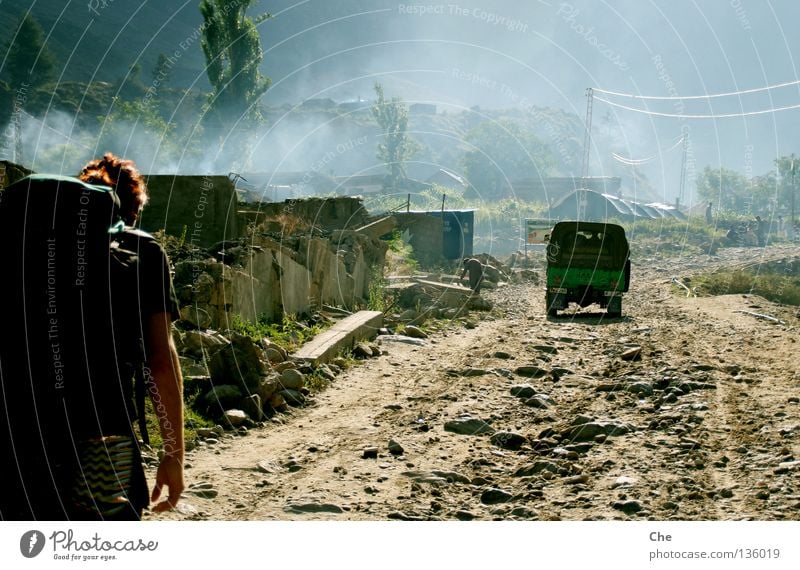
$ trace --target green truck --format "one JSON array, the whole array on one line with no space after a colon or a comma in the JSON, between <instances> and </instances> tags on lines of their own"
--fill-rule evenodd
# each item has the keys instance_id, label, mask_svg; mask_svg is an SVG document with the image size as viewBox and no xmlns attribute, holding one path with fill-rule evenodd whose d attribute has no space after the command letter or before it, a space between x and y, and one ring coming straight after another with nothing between
<instances>
[{"instance_id":1,"label":"green truck","mask_svg":"<svg viewBox=\"0 0 800 570\"><path fill-rule=\"evenodd\" d=\"M595 303L606 309L607 314L611 317L621 317L623 293L628 291L630 279L630 255L628 242L623 228L615 224L571 221L562 221L554 226L547 243L546 308L548 316L556 316L559 310L565 309L573 302L584 308Z\"/></svg>"}]
</instances>

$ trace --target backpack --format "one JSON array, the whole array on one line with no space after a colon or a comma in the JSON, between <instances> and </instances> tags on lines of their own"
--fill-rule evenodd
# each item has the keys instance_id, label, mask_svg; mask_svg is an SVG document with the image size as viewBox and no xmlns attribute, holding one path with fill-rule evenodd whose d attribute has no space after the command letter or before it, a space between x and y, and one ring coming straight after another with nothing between
<instances>
[{"instance_id":1,"label":"backpack","mask_svg":"<svg viewBox=\"0 0 800 570\"><path fill-rule=\"evenodd\" d=\"M76 466L75 442L102 434L133 435L131 421L135 414L132 403L132 372L141 355L139 326L130 326L136 316L126 300L136 279L137 255L114 245L114 236L124 231L117 194L108 187L87 184L75 178L33 174L0 191L0 241L4 246L5 277L0 282L0 299L4 304L4 325L10 333L0 346L0 457L16 462L15 474L26 488L32 473L50 473L49 487L58 493L58 481Z\"/></svg>"}]
</instances>

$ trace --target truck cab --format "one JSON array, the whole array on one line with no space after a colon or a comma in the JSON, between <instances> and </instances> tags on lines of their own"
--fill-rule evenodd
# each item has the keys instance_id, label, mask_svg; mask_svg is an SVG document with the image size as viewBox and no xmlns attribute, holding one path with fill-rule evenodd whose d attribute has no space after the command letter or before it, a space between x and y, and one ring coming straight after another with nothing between
<instances>
[{"instance_id":1,"label":"truck cab","mask_svg":"<svg viewBox=\"0 0 800 570\"><path fill-rule=\"evenodd\" d=\"M563 221L556 224L550 234L547 246L546 295L546 308L548 316L556 316L559 310L565 309L573 302L583 307L596 303L612 317L621 317L623 293L628 291L630 280L630 251L624 228L616 224L572 221Z\"/></svg>"}]
</instances>

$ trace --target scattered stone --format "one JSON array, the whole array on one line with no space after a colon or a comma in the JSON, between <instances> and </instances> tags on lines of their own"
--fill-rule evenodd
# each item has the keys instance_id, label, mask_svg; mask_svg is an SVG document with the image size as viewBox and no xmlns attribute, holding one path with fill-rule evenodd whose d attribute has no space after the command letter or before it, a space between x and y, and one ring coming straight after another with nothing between
<instances>
[{"instance_id":1,"label":"scattered stone","mask_svg":"<svg viewBox=\"0 0 800 570\"><path fill-rule=\"evenodd\" d=\"M262 403L268 403L271 397L279 388L279 377L276 375L272 375L262 378L256 391L261 399Z\"/></svg>"},{"instance_id":2,"label":"scattered stone","mask_svg":"<svg viewBox=\"0 0 800 570\"><path fill-rule=\"evenodd\" d=\"M225 411L223 415L224 419L232 426L237 427L243 424L247 418L247 414L243 410L235 409L231 409Z\"/></svg>"},{"instance_id":3,"label":"scattered stone","mask_svg":"<svg viewBox=\"0 0 800 570\"><path fill-rule=\"evenodd\" d=\"M637 346L629 349L623 352L621 356L622 360L627 361L636 361L641 360L642 356L642 347Z\"/></svg>"},{"instance_id":4,"label":"scattered stone","mask_svg":"<svg viewBox=\"0 0 800 570\"><path fill-rule=\"evenodd\" d=\"M198 482L189 485L185 491L200 498L211 499L217 497L218 493L211 482Z\"/></svg>"},{"instance_id":5,"label":"scattered stone","mask_svg":"<svg viewBox=\"0 0 800 570\"><path fill-rule=\"evenodd\" d=\"M720 496L723 498L730 498L734 496L734 493L732 489L728 488L724 488L719 491Z\"/></svg>"},{"instance_id":6,"label":"scattered stone","mask_svg":"<svg viewBox=\"0 0 800 570\"><path fill-rule=\"evenodd\" d=\"M291 369L297 369L297 363L290 361L285 361L274 365L273 369L276 373L281 374L286 370Z\"/></svg>"},{"instance_id":7,"label":"scattered stone","mask_svg":"<svg viewBox=\"0 0 800 570\"><path fill-rule=\"evenodd\" d=\"M513 495L506 491L495 488L490 488L482 492L480 499L481 503L489 505L504 503L508 502L512 499Z\"/></svg>"},{"instance_id":8,"label":"scattered stone","mask_svg":"<svg viewBox=\"0 0 800 570\"><path fill-rule=\"evenodd\" d=\"M477 435L492 434L496 431L490 425L481 419L470 416L464 416L453 420L446 422L444 426L445 431L463 435Z\"/></svg>"},{"instance_id":9,"label":"scattered stone","mask_svg":"<svg viewBox=\"0 0 800 570\"><path fill-rule=\"evenodd\" d=\"M270 363L275 364L282 364L284 361L282 353L274 347L270 347L265 349L265 354Z\"/></svg>"},{"instance_id":10,"label":"scattered stone","mask_svg":"<svg viewBox=\"0 0 800 570\"><path fill-rule=\"evenodd\" d=\"M407 325L403 331L406 336L413 338L420 339L424 339L428 338L428 334L426 333L416 326L412 325Z\"/></svg>"},{"instance_id":11,"label":"scattered stone","mask_svg":"<svg viewBox=\"0 0 800 570\"><path fill-rule=\"evenodd\" d=\"M270 474L275 474L281 472L283 469L278 463L271 460L265 460L259 461L256 466L259 471L263 473Z\"/></svg>"},{"instance_id":12,"label":"scattered stone","mask_svg":"<svg viewBox=\"0 0 800 570\"><path fill-rule=\"evenodd\" d=\"M281 394L277 393L273 393L269 399L269 404L272 409L277 410L281 410L287 406L286 401Z\"/></svg>"},{"instance_id":13,"label":"scattered stone","mask_svg":"<svg viewBox=\"0 0 800 570\"><path fill-rule=\"evenodd\" d=\"M549 345L534 345L530 348L543 353L555 355L558 354L558 350L556 347Z\"/></svg>"},{"instance_id":14,"label":"scattered stone","mask_svg":"<svg viewBox=\"0 0 800 570\"><path fill-rule=\"evenodd\" d=\"M629 515L634 514L644 509L639 501L633 500L627 500L625 501L617 501L612 504L613 509L619 510Z\"/></svg>"},{"instance_id":15,"label":"scattered stone","mask_svg":"<svg viewBox=\"0 0 800 570\"><path fill-rule=\"evenodd\" d=\"M642 396L649 396L653 395L654 391L652 384L645 382L633 382L635 383L629 384L625 387L625 391L634 394Z\"/></svg>"},{"instance_id":16,"label":"scattered stone","mask_svg":"<svg viewBox=\"0 0 800 570\"><path fill-rule=\"evenodd\" d=\"M454 515L456 519L463 521L471 521L475 519L476 515L469 511L459 510Z\"/></svg>"},{"instance_id":17,"label":"scattered stone","mask_svg":"<svg viewBox=\"0 0 800 570\"><path fill-rule=\"evenodd\" d=\"M371 358L373 356L373 352L370 346L364 343L358 343L353 349L353 353L354 357L363 359L367 358Z\"/></svg>"},{"instance_id":18,"label":"scattered stone","mask_svg":"<svg viewBox=\"0 0 800 570\"><path fill-rule=\"evenodd\" d=\"M768 490L760 490L755 496L756 499L763 500L768 500L770 497L770 491Z\"/></svg>"},{"instance_id":19,"label":"scattered stone","mask_svg":"<svg viewBox=\"0 0 800 570\"><path fill-rule=\"evenodd\" d=\"M340 506L334 504L320 503L315 503L290 503L283 509L287 512L300 514L317 513L333 513L338 514L344 512Z\"/></svg>"},{"instance_id":20,"label":"scattered stone","mask_svg":"<svg viewBox=\"0 0 800 570\"><path fill-rule=\"evenodd\" d=\"M403 447L397 442L393 439L390 439L388 443L388 449L391 454L396 456L403 455L405 451Z\"/></svg>"},{"instance_id":21,"label":"scattered stone","mask_svg":"<svg viewBox=\"0 0 800 570\"><path fill-rule=\"evenodd\" d=\"M471 479L460 473L452 471L447 471L435 470L430 473L434 476L439 477L444 479L450 483L457 483L468 484L472 483Z\"/></svg>"},{"instance_id":22,"label":"scattered stone","mask_svg":"<svg viewBox=\"0 0 800 570\"><path fill-rule=\"evenodd\" d=\"M422 483L431 484L436 486L440 485L444 485L450 482L447 478L438 475L432 472L416 471L406 471L401 473L401 474L410 478L416 483Z\"/></svg>"},{"instance_id":23,"label":"scattered stone","mask_svg":"<svg viewBox=\"0 0 800 570\"><path fill-rule=\"evenodd\" d=\"M514 359L514 356L507 352L503 351L496 351L490 355L490 357L507 360L512 359Z\"/></svg>"},{"instance_id":24,"label":"scattered stone","mask_svg":"<svg viewBox=\"0 0 800 570\"><path fill-rule=\"evenodd\" d=\"M541 409L546 409L554 406L552 399L548 395L544 394L537 394L532 397L523 400L523 404L530 407Z\"/></svg>"},{"instance_id":25,"label":"scattered stone","mask_svg":"<svg viewBox=\"0 0 800 570\"><path fill-rule=\"evenodd\" d=\"M192 325L193 326L198 329L206 329L212 326L212 319L208 312L199 306L193 305L185 305L180 310L180 316L181 320Z\"/></svg>"},{"instance_id":26,"label":"scattered stone","mask_svg":"<svg viewBox=\"0 0 800 570\"><path fill-rule=\"evenodd\" d=\"M362 458L367 459L377 459L379 451L377 447L368 447L363 449Z\"/></svg>"},{"instance_id":27,"label":"scattered stone","mask_svg":"<svg viewBox=\"0 0 800 570\"><path fill-rule=\"evenodd\" d=\"M381 343L388 342L396 342L405 344L409 344L417 346L426 346L427 344L424 340L412 338L408 336L402 335L382 335L377 338Z\"/></svg>"},{"instance_id":28,"label":"scattered stone","mask_svg":"<svg viewBox=\"0 0 800 570\"><path fill-rule=\"evenodd\" d=\"M286 404L293 407L302 407L305 403L306 399L304 395L300 392L295 390L285 389L277 392L277 396L278 395L282 397Z\"/></svg>"},{"instance_id":29,"label":"scattered stone","mask_svg":"<svg viewBox=\"0 0 800 570\"><path fill-rule=\"evenodd\" d=\"M570 485L585 484L589 482L589 476L584 474L580 474L582 475L578 475L565 478L563 481L565 484Z\"/></svg>"},{"instance_id":30,"label":"scattered stone","mask_svg":"<svg viewBox=\"0 0 800 570\"><path fill-rule=\"evenodd\" d=\"M520 398L529 398L537 394L537 390L532 386L528 384L519 385L513 386L510 390L511 395Z\"/></svg>"},{"instance_id":31,"label":"scattered stone","mask_svg":"<svg viewBox=\"0 0 800 570\"><path fill-rule=\"evenodd\" d=\"M387 515L387 518L395 520L408 521L418 521L429 520L422 517L417 516L413 515L409 515L400 511L393 511Z\"/></svg>"},{"instance_id":32,"label":"scattered stone","mask_svg":"<svg viewBox=\"0 0 800 570\"><path fill-rule=\"evenodd\" d=\"M184 351L188 354L197 358L202 358L205 356L211 356L229 344L229 341L219 333L210 331L206 331L188 330L184 335Z\"/></svg>"},{"instance_id":33,"label":"scattered stone","mask_svg":"<svg viewBox=\"0 0 800 570\"><path fill-rule=\"evenodd\" d=\"M632 431L631 427L625 424L614 421L606 421L604 422L596 421L581 424L568 429L562 435L575 442L592 441L599 435L610 436L617 436L624 435Z\"/></svg>"},{"instance_id":34,"label":"scattered stone","mask_svg":"<svg viewBox=\"0 0 800 570\"><path fill-rule=\"evenodd\" d=\"M538 519L539 517L538 513L524 506L517 506L508 514L517 518L526 519Z\"/></svg>"},{"instance_id":35,"label":"scattered stone","mask_svg":"<svg viewBox=\"0 0 800 570\"><path fill-rule=\"evenodd\" d=\"M638 481L636 478L628 476L619 476L611 486L611 489L614 489L622 487L631 487L635 485Z\"/></svg>"},{"instance_id":36,"label":"scattered stone","mask_svg":"<svg viewBox=\"0 0 800 570\"><path fill-rule=\"evenodd\" d=\"M219 385L226 384L239 386L243 392L255 392L262 378L268 375L269 371L263 349L248 337L237 333L232 333L230 343L212 356L208 363L211 376L214 383Z\"/></svg>"},{"instance_id":37,"label":"scattered stone","mask_svg":"<svg viewBox=\"0 0 800 570\"><path fill-rule=\"evenodd\" d=\"M208 377L209 375L207 367L203 361L197 361L191 358L181 356L179 359L182 372L185 377Z\"/></svg>"},{"instance_id":38,"label":"scattered stone","mask_svg":"<svg viewBox=\"0 0 800 570\"><path fill-rule=\"evenodd\" d=\"M505 449L513 450L515 451L520 449L527 441L526 437L517 433L500 431L493 434L490 439L491 443L496 446Z\"/></svg>"},{"instance_id":39,"label":"scattered stone","mask_svg":"<svg viewBox=\"0 0 800 570\"><path fill-rule=\"evenodd\" d=\"M210 406L214 406L223 409L237 405L242 398L242 392L237 386L229 385L217 385L208 392L204 397L205 402Z\"/></svg>"},{"instance_id":40,"label":"scattered stone","mask_svg":"<svg viewBox=\"0 0 800 570\"><path fill-rule=\"evenodd\" d=\"M290 368L285 370L281 373L280 380L280 384L284 389L299 390L304 386L305 378L302 373L295 369Z\"/></svg>"},{"instance_id":41,"label":"scattered stone","mask_svg":"<svg viewBox=\"0 0 800 570\"><path fill-rule=\"evenodd\" d=\"M783 474L788 473L796 470L800 471L800 461L789 461L780 463L774 470L774 474Z\"/></svg>"},{"instance_id":42,"label":"scattered stone","mask_svg":"<svg viewBox=\"0 0 800 570\"><path fill-rule=\"evenodd\" d=\"M572 445L566 445L565 449L569 451L573 451L578 454L585 454L589 452L594 446L591 442L584 443L580 443Z\"/></svg>"},{"instance_id":43,"label":"scattered stone","mask_svg":"<svg viewBox=\"0 0 800 570\"><path fill-rule=\"evenodd\" d=\"M468 377L474 377L481 376L493 373L493 370L490 370L478 368L466 368L468 369L459 370L451 369L447 371L447 374L451 376Z\"/></svg>"},{"instance_id":44,"label":"scattered stone","mask_svg":"<svg viewBox=\"0 0 800 570\"><path fill-rule=\"evenodd\" d=\"M261 421L264 416L261 397L257 394L253 394L242 399L241 404L242 409L246 415L254 421Z\"/></svg>"},{"instance_id":45,"label":"scattered stone","mask_svg":"<svg viewBox=\"0 0 800 570\"><path fill-rule=\"evenodd\" d=\"M336 375L329 365L325 364L321 364L317 369L317 373L323 378L329 381L335 381Z\"/></svg>"},{"instance_id":46,"label":"scattered stone","mask_svg":"<svg viewBox=\"0 0 800 570\"><path fill-rule=\"evenodd\" d=\"M514 474L516 477L525 477L534 475L546 471L553 473L558 473L560 466L556 463L549 461L540 460L533 462L535 463L519 468Z\"/></svg>"},{"instance_id":47,"label":"scattered stone","mask_svg":"<svg viewBox=\"0 0 800 570\"><path fill-rule=\"evenodd\" d=\"M526 365L515 368L515 373L521 376L529 377L534 378L541 378L548 375L548 371L538 366L534 365Z\"/></svg>"}]
</instances>

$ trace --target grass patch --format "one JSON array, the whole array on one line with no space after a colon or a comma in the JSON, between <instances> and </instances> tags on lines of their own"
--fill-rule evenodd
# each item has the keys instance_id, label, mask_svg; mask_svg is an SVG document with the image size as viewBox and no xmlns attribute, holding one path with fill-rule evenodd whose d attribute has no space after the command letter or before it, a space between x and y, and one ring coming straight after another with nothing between
<instances>
[{"instance_id":1,"label":"grass patch","mask_svg":"<svg viewBox=\"0 0 800 570\"><path fill-rule=\"evenodd\" d=\"M324 330L323 326L318 323L308 325L287 315L278 323L270 322L264 316L255 322L249 321L238 315L233 315L231 322L231 329L235 332L247 336L255 341L260 341L265 337L283 347L289 352L293 352L303 344Z\"/></svg>"},{"instance_id":2,"label":"grass patch","mask_svg":"<svg viewBox=\"0 0 800 570\"><path fill-rule=\"evenodd\" d=\"M622 224L625 228L632 252L636 256L659 254L668 255L679 255L687 253L711 253L724 243L725 236L724 232L698 219L693 218L687 221L666 218L658 220L639 220Z\"/></svg>"},{"instance_id":3,"label":"grass patch","mask_svg":"<svg viewBox=\"0 0 800 570\"><path fill-rule=\"evenodd\" d=\"M800 306L800 276L793 274L745 270L739 269L722 271L704 275L694 278L696 290L699 294L712 295L735 294L753 294L761 296L770 301L793 306Z\"/></svg>"},{"instance_id":4,"label":"grass patch","mask_svg":"<svg viewBox=\"0 0 800 570\"><path fill-rule=\"evenodd\" d=\"M193 402L185 401L184 406L184 438L186 443L192 442L197 440L197 429L204 427L212 427L216 424L210 420L202 416L194 409ZM155 450L162 448L163 442L157 417L151 400L148 395L145 402L145 409L147 430L150 440L150 446ZM137 421L136 428L138 434L139 428ZM193 401L196 395L191 398Z\"/></svg>"}]
</instances>

